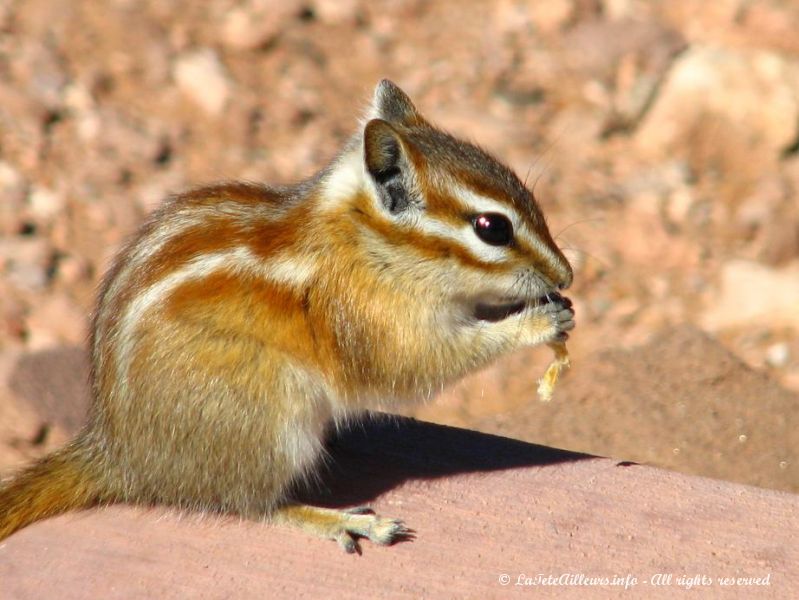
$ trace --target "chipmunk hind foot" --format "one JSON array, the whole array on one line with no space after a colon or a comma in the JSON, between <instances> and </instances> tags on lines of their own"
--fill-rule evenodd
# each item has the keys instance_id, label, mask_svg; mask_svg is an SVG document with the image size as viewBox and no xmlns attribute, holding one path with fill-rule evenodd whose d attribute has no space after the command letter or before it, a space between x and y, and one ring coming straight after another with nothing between
<instances>
[{"instance_id":1,"label":"chipmunk hind foot","mask_svg":"<svg viewBox=\"0 0 799 600\"><path fill-rule=\"evenodd\" d=\"M362 554L358 539L365 538L379 545L391 545L400 541L408 541L414 538L414 532L405 525L401 520L381 517L369 508L363 507L341 510L294 504L278 507L272 515L273 522L295 526L318 537L335 540L345 552Z\"/></svg>"}]
</instances>

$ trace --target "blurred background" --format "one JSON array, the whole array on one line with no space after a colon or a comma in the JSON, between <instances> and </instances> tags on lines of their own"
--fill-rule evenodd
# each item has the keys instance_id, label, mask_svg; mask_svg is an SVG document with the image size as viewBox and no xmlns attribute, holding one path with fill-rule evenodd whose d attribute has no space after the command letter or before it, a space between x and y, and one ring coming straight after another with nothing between
<instances>
[{"instance_id":1,"label":"blurred background","mask_svg":"<svg viewBox=\"0 0 799 600\"><path fill-rule=\"evenodd\" d=\"M548 405L537 400L536 383L552 356L547 348L519 352L445 392L438 403L411 411L415 416L541 443L779 489L799 491L799 35L799 1L480 0L397 1L331 0L286 1L0 0L0 472L5 472L65 441L79 426L84 414L86 365L83 348L95 287L121 242L167 194L225 178L287 183L309 176L328 161L356 127L377 80L387 76L404 88L431 121L494 152L534 186L551 228L575 267L574 301L579 324L570 341L573 367Z\"/></svg>"}]
</instances>

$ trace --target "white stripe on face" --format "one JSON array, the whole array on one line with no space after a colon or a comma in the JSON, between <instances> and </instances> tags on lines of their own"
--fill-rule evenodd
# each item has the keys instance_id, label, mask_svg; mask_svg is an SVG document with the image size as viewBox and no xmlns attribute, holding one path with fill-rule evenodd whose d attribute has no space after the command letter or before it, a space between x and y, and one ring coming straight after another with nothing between
<instances>
[{"instance_id":1,"label":"white stripe on face","mask_svg":"<svg viewBox=\"0 0 799 600\"><path fill-rule=\"evenodd\" d=\"M527 224L511 206L497 202L497 201L479 194L466 187L456 183L449 188L448 192L465 204L468 210L476 214L491 212L503 214L510 220L513 227L514 236L533 248L544 261L556 264L561 261L550 248L535 231L531 230ZM473 234L476 240L476 234Z\"/></svg>"},{"instance_id":2,"label":"white stripe on face","mask_svg":"<svg viewBox=\"0 0 799 600\"><path fill-rule=\"evenodd\" d=\"M433 217L423 211L414 211L400 217L400 222L404 221L406 226L416 229L432 237L453 242L465 249L477 260L487 263L498 264L509 260L512 256L511 250L504 246L494 246L486 243L479 238L475 232L472 223L465 220L459 224ZM462 202L466 207L467 213L478 214L488 212L495 212L507 216L514 228L514 234L525 226L510 207L479 195L456 183L448 183L446 193Z\"/></svg>"},{"instance_id":3,"label":"white stripe on face","mask_svg":"<svg viewBox=\"0 0 799 600\"><path fill-rule=\"evenodd\" d=\"M429 217L424 213L414 215L411 226L432 237L454 242L469 252L475 259L487 263L502 263L510 258L511 254L508 248L500 246L492 246L480 240L475 234L471 223L465 222L461 225L457 226L445 221Z\"/></svg>"}]
</instances>

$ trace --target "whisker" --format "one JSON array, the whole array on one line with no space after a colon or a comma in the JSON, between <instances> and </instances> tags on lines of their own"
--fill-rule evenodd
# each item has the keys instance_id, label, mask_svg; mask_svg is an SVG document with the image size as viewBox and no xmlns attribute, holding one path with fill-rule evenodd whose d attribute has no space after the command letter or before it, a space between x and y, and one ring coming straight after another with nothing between
<instances>
[{"instance_id":1,"label":"whisker","mask_svg":"<svg viewBox=\"0 0 799 600\"><path fill-rule=\"evenodd\" d=\"M598 263L604 267L609 269L611 267L610 263L598 257L597 256L579 248L567 246L560 247L561 251L566 251L575 252L586 256L594 260Z\"/></svg>"},{"instance_id":2,"label":"whisker","mask_svg":"<svg viewBox=\"0 0 799 600\"><path fill-rule=\"evenodd\" d=\"M527 187L529 176L533 169L537 167L542 159L546 158L547 162L539 172L533 184L531 191L533 195L537 184L541 177L548 169L554 159L554 154L553 150L557 144L559 144L561 139L565 133L565 131L555 135L555 136L547 143L542 151L533 161L528 170L524 180L525 187Z\"/></svg>"},{"instance_id":3,"label":"whisker","mask_svg":"<svg viewBox=\"0 0 799 600\"><path fill-rule=\"evenodd\" d=\"M557 241L560 236L574 226L592 222L602 221L606 221L608 217L595 217L591 218L587 218L578 220L571 223L563 228L555 235L553 239Z\"/></svg>"},{"instance_id":4,"label":"whisker","mask_svg":"<svg viewBox=\"0 0 799 600\"><path fill-rule=\"evenodd\" d=\"M528 180L536 161L535 161L529 166L524 179L523 182L524 188L525 186L526 189Z\"/></svg>"},{"instance_id":5,"label":"whisker","mask_svg":"<svg viewBox=\"0 0 799 600\"><path fill-rule=\"evenodd\" d=\"M520 297L525 298L529 298L529 290L525 289L527 280L523 273L517 273L514 282L511 288L511 293L514 294L517 289L522 293ZM518 342L522 335L522 329L524 324L524 320L520 318L517 325L515 336L515 340Z\"/></svg>"}]
</instances>

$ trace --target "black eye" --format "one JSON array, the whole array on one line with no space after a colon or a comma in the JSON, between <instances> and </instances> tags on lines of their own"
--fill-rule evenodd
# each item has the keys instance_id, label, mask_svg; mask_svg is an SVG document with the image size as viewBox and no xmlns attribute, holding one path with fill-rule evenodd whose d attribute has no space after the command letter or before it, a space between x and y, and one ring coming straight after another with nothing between
<instances>
[{"instance_id":1,"label":"black eye","mask_svg":"<svg viewBox=\"0 0 799 600\"><path fill-rule=\"evenodd\" d=\"M501 213L483 213L477 215L472 218L472 225L477 236L484 242L490 245L497 246L508 246L513 240L513 228L509 219Z\"/></svg>"}]
</instances>

